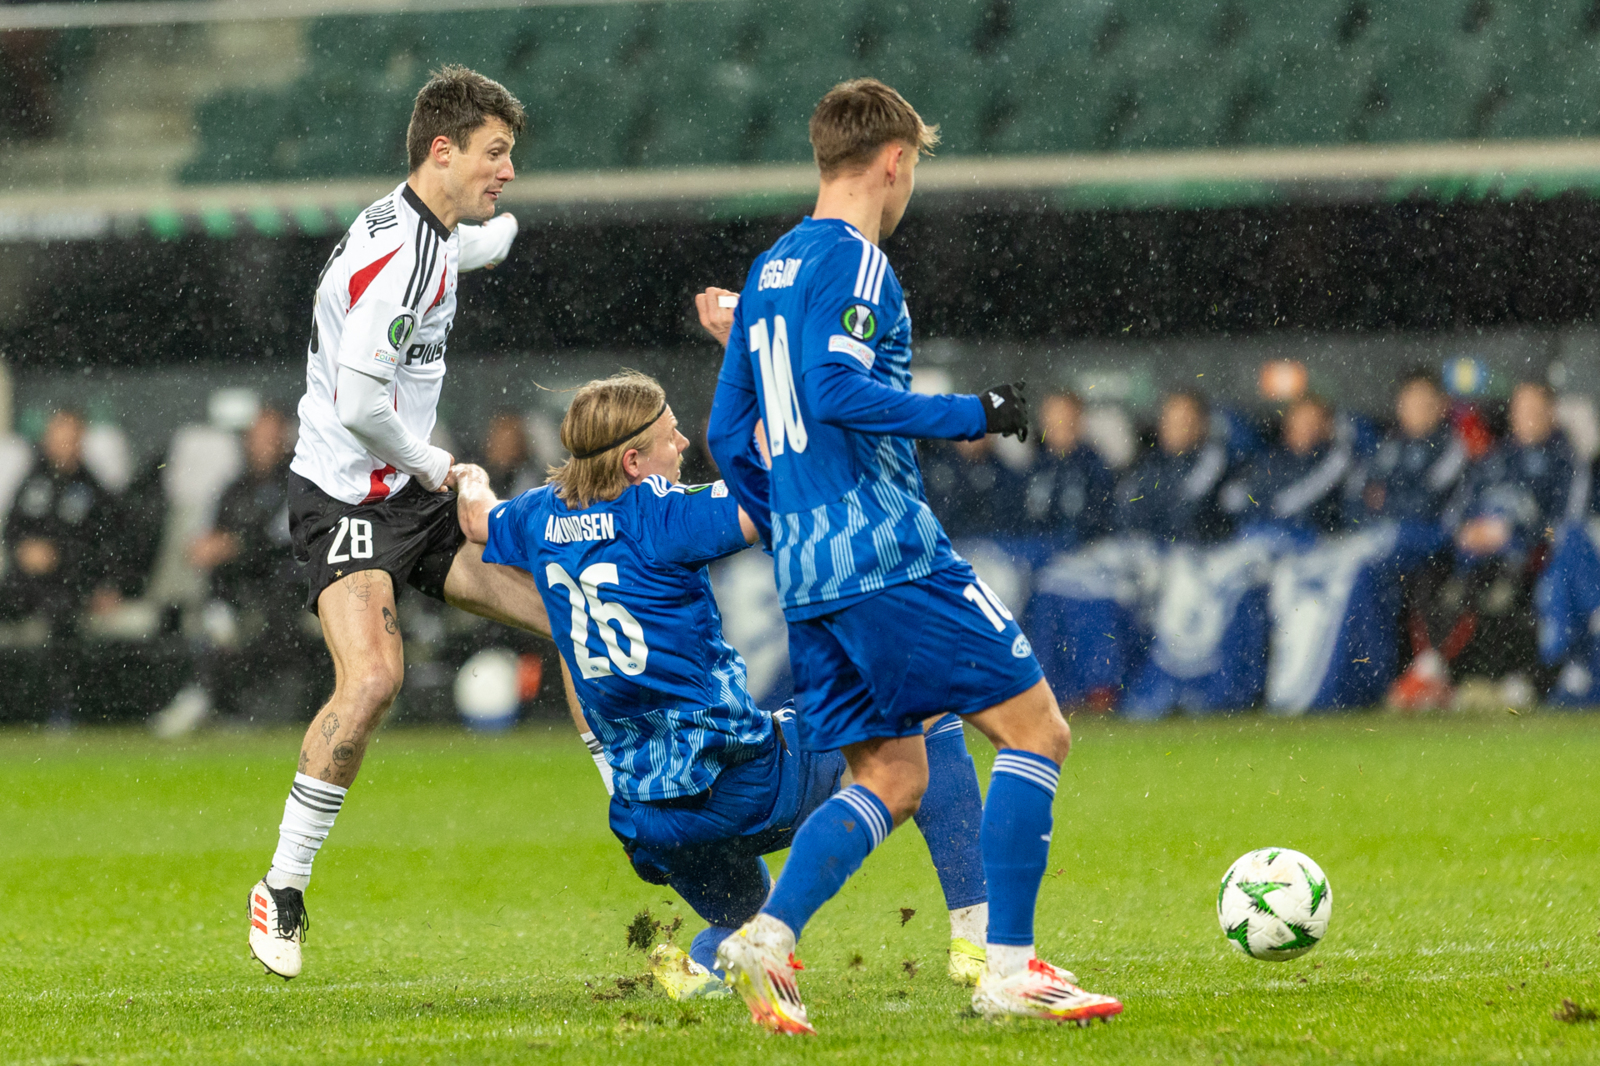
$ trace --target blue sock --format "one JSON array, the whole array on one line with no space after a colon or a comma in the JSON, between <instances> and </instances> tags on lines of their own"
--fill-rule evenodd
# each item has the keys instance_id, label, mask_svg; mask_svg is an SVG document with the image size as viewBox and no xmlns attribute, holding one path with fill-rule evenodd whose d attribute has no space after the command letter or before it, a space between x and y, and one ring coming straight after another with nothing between
<instances>
[{"instance_id":1,"label":"blue sock","mask_svg":"<svg viewBox=\"0 0 1600 1066\"><path fill-rule=\"evenodd\" d=\"M983 820L981 844L989 894L988 943L1027 947L1034 943L1034 916L1040 882L1047 867L1052 825L1052 806L1061 768L1043 755L1003 748L995 758Z\"/></svg>"},{"instance_id":2,"label":"blue sock","mask_svg":"<svg viewBox=\"0 0 1600 1066\"><path fill-rule=\"evenodd\" d=\"M795 835L785 867L762 911L786 923L799 938L805 924L826 901L834 896L893 827L887 808L870 790L854 784L831 797L807 818Z\"/></svg>"},{"instance_id":3,"label":"blue sock","mask_svg":"<svg viewBox=\"0 0 1600 1066\"><path fill-rule=\"evenodd\" d=\"M715 925L710 925L693 938L689 952L691 959L713 973L719 980L725 975L715 967L715 957L717 948L722 941L736 932L737 928Z\"/></svg>"},{"instance_id":4,"label":"blue sock","mask_svg":"<svg viewBox=\"0 0 1600 1066\"><path fill-rule=\"evenodd\" d=\"M914 820L926 842L942 887L948 911L986 902L987 897L979 835L983 817L982 798L972 758L968 752L961 718L951 713L938 720L925 737L930 781Z\"/></svg>"}]
</instances>

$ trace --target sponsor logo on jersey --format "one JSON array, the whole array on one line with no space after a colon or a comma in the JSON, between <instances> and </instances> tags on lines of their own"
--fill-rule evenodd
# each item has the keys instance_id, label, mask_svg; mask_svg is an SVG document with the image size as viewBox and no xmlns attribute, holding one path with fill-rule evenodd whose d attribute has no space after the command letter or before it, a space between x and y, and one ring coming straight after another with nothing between
<instances>
[{"instance_id":1,"label":"sponsor logo on jersey","mask_svg":"<svg viewBox=\"0 0 1600 1066\"><path fill-rule=\"evenodd\" d=\"M615 540L615 514L606 512L568 516L548 516L543 538L549 543L560 544L582 541Z\"/></svg>"},{"instance_id":2,"label":"sponsor logo on jersey","mask_svg":"<svg viewBox=\"0 0 1600 1066\"><path fill-rule=\"evenodd\" d=\"M397 366L399 360L398 353L392 352L384 348L379 348L373 352L373 358L375 362L390 366Z\"/></svg>"},{"instance_id":3,"label":"sponsor logo on jersey","mask_svg":"<svg viewBox=\"0 0 1600 1066\"><path fill-rule=\"evenodd\" d=\"M829 351L849 354L867 368L870 369L875 359L875 353L873 349L857 340L843 335L832 335L829 339Z\"/></svg>"},{"instance_id":4,"label":"sponsor logo on jersey","mask_svg":"<svg viewBox=\"0 0 1600 1066\"><path fill-rule=\"evenodd\" d=\"M1019 634L1012 644L1011 653L1014 657L1019 659L1028 657L1032 655L1032 650L1031 645L1025 635Z\"/></svg>"},{"instance_id":5,"label":"sponsor logo on jersey","mask_svg":"<svg viewBox=\"0 0 1600 1066\"><path fill-rule=\"evenodd\" d=\"M841 315L841 327L851 336L861 341L869 341L876 335L878 327L875 315L871 307L865 304L858 303L847 306Z\"/></svg>"},{"instance_id":6,"label":"sponsor logo on jersey","mask_svg":"<svg viewBox=\"0 0 1600 1066\"><path fill-rule=\"evenodd\" d=\"M764 290L772 288L787 288L793 286L802 263L802 259L791 258L780 260L775 259L767 262L763 267L759 277L758 290Z\"/></svg>"},{"instance_id":7,"label":"sponsor logo on jersey","mask_svg":"<svg viewBox=\"0 0 1600 1066\"><path fill-rule=\"evenodd\" d=\"M390 346L397 351L402 350L412 335L416 327L416 319L413 314L406 312L395 317L388 326L386 332L386 338Z\"/></svg>"},{"instance_id":8,"label":"sponsor logo on jersey","mask_svg":"<svg viewBox=\"0 0 1600 1066\"><path fill-rule=\"evenodd\" d=\"M424 345L420 344L412 345L406 352L406 365L428 365L441 359L444 355L446 348L446 341L439 341Z\"/></svg>"}]
</instances>

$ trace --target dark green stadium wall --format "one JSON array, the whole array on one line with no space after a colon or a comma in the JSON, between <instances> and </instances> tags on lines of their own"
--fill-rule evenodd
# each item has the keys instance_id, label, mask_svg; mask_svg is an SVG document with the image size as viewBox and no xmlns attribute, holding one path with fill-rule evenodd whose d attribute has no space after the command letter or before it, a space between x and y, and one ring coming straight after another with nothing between
<instances>
[{"instance_id":1,"label":"dark green stadium wall","mask_svg":"<svg viewBox=\"0 0 1600 1066\"><path fill-rule=\"evenodd\" d=\"M1075 152L1595 135L1600 129L1600 7L1592 0L1250 0L713 0L316 19L307 28L308 70L287 89L229 91L204 100L196 111L201 143L183 173L193 183L391 173L403 168L403 134L413 94L432 66L463 62L504 81L528 106L533 125L518 158L524 168L554 170L807 160L805 121L826 88L850 76L875 75L900 88L930 121L942 124L948 154Z\"/></svg>"}]
</instances>

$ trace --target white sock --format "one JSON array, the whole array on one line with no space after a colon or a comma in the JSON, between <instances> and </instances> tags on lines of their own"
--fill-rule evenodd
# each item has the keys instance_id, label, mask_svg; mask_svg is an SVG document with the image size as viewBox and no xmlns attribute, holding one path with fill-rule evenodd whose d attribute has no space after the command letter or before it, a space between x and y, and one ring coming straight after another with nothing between
<instances>
[{"instance_id":1,"label":"white sock","mask_svg":"<svg viewBox=\"0 0 1600 1066\"><path fill-rule=\"evenodd\" d=\"M964 939L976 945L984 943L988 921L988 904L986 902L949 911L952 939Z\"/></svg>"},{"instance_id":2,"label":"white sock","mask_svg":"<svg viewBox=\"0 0 1600 1066\"><path fill-rule=\"evenodd\" d=\"M314 858L330 832L348 790L297 772L285 805L284 819L280 825L280 838L266 881L270 888L292 887L303 891L308 887Z\"/></svg>"},{"instance_id":3,"label":"white sock","mask_svg":"<svg viewBox=\"0 0 1600 1066\"><path fill-rule=\"evenodd\" d=\"M1029 961L1035 957L1034 945L1020 946L987 943L986 948L986 961L989 974L1003 979L1026 968Z\"/></svg>"},{"instance_id":4,"label":"white sock","mask_svg":"<svg viewBox=\"0 0 1600 1066\"><path fill-rule=\"evenodd\" d=\"M602 778L608 796L614 795L613 776L613 771L607 760L603 746L593 732L586 731L580 735L593 759Z\"/></svg>"}]
</instances>

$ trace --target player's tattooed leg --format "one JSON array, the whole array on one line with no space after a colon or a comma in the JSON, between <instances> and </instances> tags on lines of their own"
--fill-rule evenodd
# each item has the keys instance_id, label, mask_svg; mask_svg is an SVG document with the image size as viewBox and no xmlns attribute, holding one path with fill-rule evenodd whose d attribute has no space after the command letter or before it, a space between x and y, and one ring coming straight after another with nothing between
<instances>
[{"instance_id":1,"label":"player's tattooed leg","mask_svg":"<svg viewBox=\"0 0 1600 1066\"><path fill-rule=\"evenodd\" d=\"M350 604L351 609L357 611L364 611L368 609L373 591L373 583L370 571L361 571L346 577L343 581Z\"/></svg>"}]
</instances>

